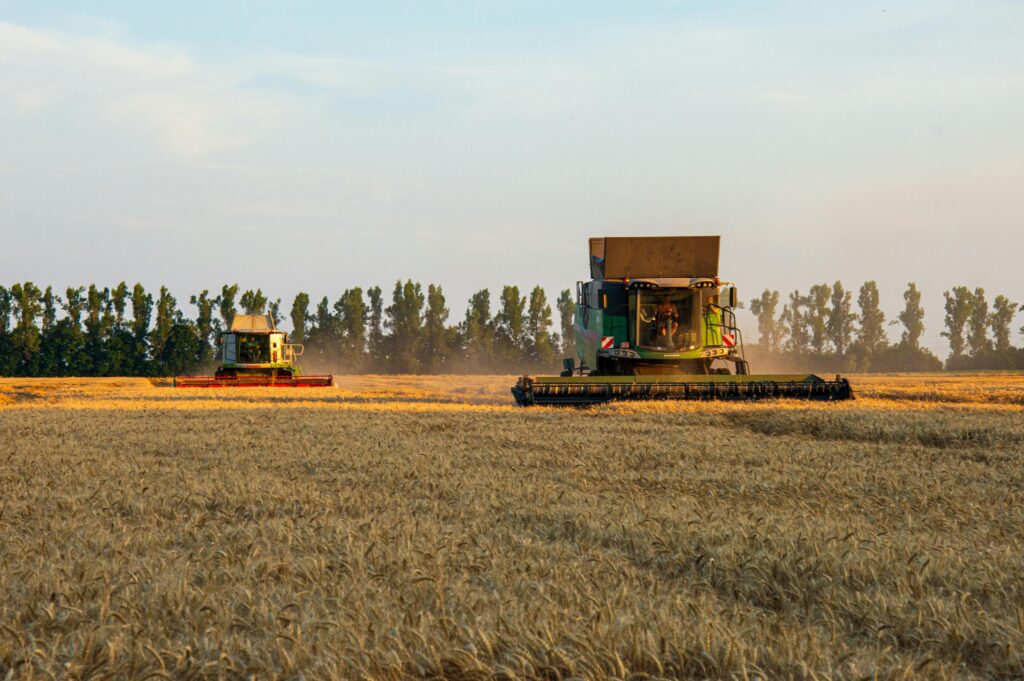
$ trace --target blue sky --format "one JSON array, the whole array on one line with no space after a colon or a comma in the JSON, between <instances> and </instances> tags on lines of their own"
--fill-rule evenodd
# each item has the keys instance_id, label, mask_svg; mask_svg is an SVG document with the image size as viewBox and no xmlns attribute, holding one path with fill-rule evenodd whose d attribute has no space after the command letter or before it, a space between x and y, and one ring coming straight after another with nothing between
<instances>
[{"instance_id":1,"label":"blue sky","mask_svg":"<svg viewBox=\"0 0 1024 681\"><path fill-rule=\"evenodd\" d=\"M190 293L233 280L289 300L299 290L333 299L349 286L391 285L398 276L442 284L456 321L476 288L542 284L552 296L586 274L585 237L620 234L723 234L722 274L740 282L745 299L768 287L786 291L840 278L849 286L877 279L890 319L898 312L906 282L915 280L926 294L926 342L942 352L942 290L961 283L1024 301L1020 256L1024 249L1024 48L1024 5L1015 2L929 3L457 3L70 3L0 2L0 218L6 246L0 251L1 278L59 285L132 280L171 286L183 304Z\"/></svg>"}]
</instances>

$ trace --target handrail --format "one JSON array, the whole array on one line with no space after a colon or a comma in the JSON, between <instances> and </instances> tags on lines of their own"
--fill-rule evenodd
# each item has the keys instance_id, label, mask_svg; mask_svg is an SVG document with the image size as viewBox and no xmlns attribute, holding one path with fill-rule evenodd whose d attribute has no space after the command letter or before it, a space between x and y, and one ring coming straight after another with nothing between
<instances>
[{"instance_id":1,"label":"handrail","mask_svg":"<svg viewBox=\"0 0 1024 681\"><path fill-rule=\"evenodd\" d=\"M736 326L735 313L731 308L725 308L708 302L708 306L719 311L719 321L718 325L712 324L708 315L704 315L706 338L710 336L710 330L716 326L719 327L723 336L725 331L728 331L735 335L737 341L735 347L739 349L739 353L743 361L745 361L745 351L742 334L742 330Z\"/></svg>"}]
</instances>

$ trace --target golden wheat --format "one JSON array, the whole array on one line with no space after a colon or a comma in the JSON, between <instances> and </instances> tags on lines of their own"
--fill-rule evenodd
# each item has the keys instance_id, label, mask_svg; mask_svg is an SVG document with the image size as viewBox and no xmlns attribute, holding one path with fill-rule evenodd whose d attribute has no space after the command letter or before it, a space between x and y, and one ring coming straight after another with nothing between
<instances>
[{"instance_id":1,"label":"golden wheat","mask_svg":"<svg viewBox=\"0 0 1024 681\"><path fill-rule=\"evenodd\" d=\"M332 390L180 390L137 379L0 380L0 676L23 677L529 678L830 677L1014 678L1024 675L1024 408L1021 375L856 377L858 400L843 405L636 403L575 410L513 408L507 377L345 377Z\"/></svg>"}]
</instances>

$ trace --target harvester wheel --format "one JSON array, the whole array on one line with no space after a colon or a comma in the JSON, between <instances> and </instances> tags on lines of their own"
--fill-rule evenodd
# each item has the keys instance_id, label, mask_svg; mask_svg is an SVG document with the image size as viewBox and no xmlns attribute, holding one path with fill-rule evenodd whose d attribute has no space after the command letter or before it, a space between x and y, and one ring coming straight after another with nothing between
<instances>
[{"instance_id":1,"label":"harvester wheel","mask_svg":"<svg viewBox=\"0 0 1024 681\"><path fill-rule=\"evenodd\" d=\"M736 375L749 375L749 363L745 360L737 360L735 363L735 371Z\"/></svg>"}]
</instances>

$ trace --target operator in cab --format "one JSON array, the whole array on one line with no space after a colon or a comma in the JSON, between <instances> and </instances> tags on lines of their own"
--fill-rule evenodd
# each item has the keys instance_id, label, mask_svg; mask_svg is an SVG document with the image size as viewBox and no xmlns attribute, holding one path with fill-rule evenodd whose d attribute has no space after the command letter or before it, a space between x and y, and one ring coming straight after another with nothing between
<instances>
[{"instance_id":1,"label":"operator in cab","mask_svg":"<svg viewBox=\"0 0 1024 681\"><path fill-rule=\"evenodd\" d=\"M655 310L655 315L658 337L662 341L670 348L675 348L675 335L679 327L679 313L675 305L670 302L668 298L664 298Z\"/></svg>"}]
</instances>

